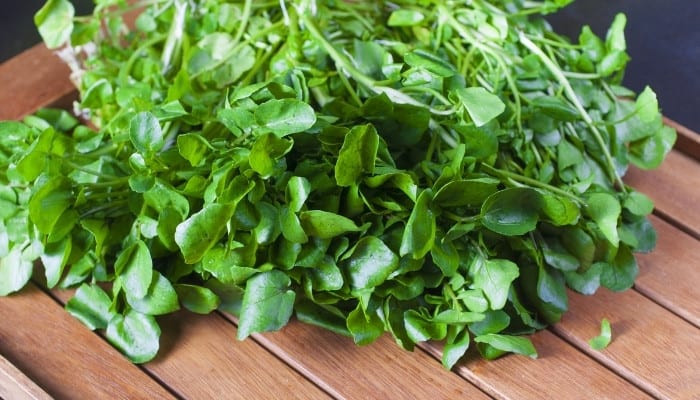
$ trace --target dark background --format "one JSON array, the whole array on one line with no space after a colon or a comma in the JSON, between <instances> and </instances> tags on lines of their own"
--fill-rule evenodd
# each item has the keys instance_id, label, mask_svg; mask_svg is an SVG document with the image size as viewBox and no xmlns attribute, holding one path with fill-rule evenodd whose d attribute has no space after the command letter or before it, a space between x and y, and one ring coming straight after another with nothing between
<instances>
[{"instance_id":1,"label":"dark background","mask_svg":"<svg viewBox=\"0 0 700 400\"><path fill-rule=\"evenodd\" d=\"M648 84L657 92L664 115L700 133L700 0L577 0L573 4L548 18L556 31L576 39L582 25L587 24L600 36L604 35L617 12L625 12L629 18L626 33L628 44L628 52L632 58L624 81L625 85L638 92ZM0 0L0 62L41 41L33 25L33 13L43 5L44 0L26 0L20 1ZM78 14L89 14L92 0L73 0Z\"/></svg>"}]
</instances>

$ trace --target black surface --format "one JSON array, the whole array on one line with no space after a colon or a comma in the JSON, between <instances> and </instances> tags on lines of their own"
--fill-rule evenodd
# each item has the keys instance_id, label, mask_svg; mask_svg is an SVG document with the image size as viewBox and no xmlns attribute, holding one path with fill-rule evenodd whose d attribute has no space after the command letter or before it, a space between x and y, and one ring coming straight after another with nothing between
<instances>
[{"instance_id":1,"label":"black surface","mask_svg":"<svg viewBox=\"0 0 700 400\"><path fill-rule=\"evenodd\" d=\"M577 0L573 4L549 18L556 31L576 39L583 23L590 25L597 34L604 36L616 12L625 12L628 17L627 35L628 49L632 59L628 67L624 84L639 92L647 83L657 92L664 114L700 133L700 0ZM0 62L7 59L40 41L33 24L33 15L43 4L44 0L0 0ZM91 0L73 0L80 15L89 12Z\"/></svg>"}]
</instances>

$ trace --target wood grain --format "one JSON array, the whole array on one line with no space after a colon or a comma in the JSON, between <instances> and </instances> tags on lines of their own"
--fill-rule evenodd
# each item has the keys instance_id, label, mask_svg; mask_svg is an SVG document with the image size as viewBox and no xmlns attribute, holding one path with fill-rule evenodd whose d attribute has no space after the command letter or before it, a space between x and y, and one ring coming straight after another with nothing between
<instances>
[{"instance_id":1,"label":"wood grain","mask_svg":"<svg viewBox=\"0 0 700 400\"><path fill-rule=\"evenodd\" d=\"M460 398L479 399L489 398L468 382L444 369L440 364L422 351L408 352L402 349L387 335L383 336L371 345L358 346L350 339L316 327L301 323L295 320L280 331L255 335L256 340L286 362L317 383L337 399L456 399Z\"/></svg>"},{"instance_id":2,"label":"wood grain","mask_svg":"<svg viewBox=\"0 0 700 400\"><path fill-rule=\"evenodd\" d=\"M665 161L658 169L649 171L642 171L636 168L631 168L624 179L626 183L650 197L655 203L657 213L672 221L700 240L700 212L697 212L697 207L700 202L700 164L694 159L677 151L671 151Z\"/></svg>"},{"instance_id":3,"label":"wood grain","mask_svg":"<svg viewBox=\"0 0 700 400\"><path fill-rule=\"evenodd\" d=\"M45 391L1 355L0 356L0 399L25 400L49 400L52 398Z\"/></svg>"},{"instance_id":4,"label":"wood grain","mask_svg":"<svg viewBox=\"0 0 700 400\"><path fill-rule=\"evenodd\" d=\"M700 134L692 131L688 128L674 121L664 117L664 123L669 126L675 129L678 133L675 149L684 153L700 161Z\"/></svg>"},{"instance_id":5,"label":"wood grain","mask_svg":"<svg viewBox=\"0 0 700 400\"><path fill-rule=\"evenodd\" d=\"M159 320L164 335L162 339L163 352L156 359L144 366L155 376L165 382L182 397L189 399L212 399L216 398L239 399L324 399L331 398L320 389L270 353L252 339L241 341L236 340L236 327L217 314L199 315L187 312L173 314Z\"/></svg>"},{"instance_id":6,"label":"wood grain","mask_svg":"<svg viewBox=\"0 0 700 400\"><path fill-rule=\"evenodd\" d=\"M535 400L546 399L579 399L583 400L594 399L646 399L651 397L593 360L547 330L532 334L531 338L538 351L538 359L534 360L527 357L516 355L508 355L493 361L485 361L474 351L455 367L455 372L473 383L492 396L499 399L531 399ZM435 343L428 343L423 346L437 358L441 357L442 345Z\"/></svg>"},{"instance_id":7,"label":"wood grain","mask_svg":"<svg viewBox=\"0 0 700 400\"><path fill-rule=\"evenodd\" d=\"M53 299L31 284L20 293L0 298L0 353L48 393L58 399L87 399L110 398L148 399L173 399L171 394L99 337L69 315Z\"/></svg>"},{"instance_id":8,"label":"wood grain","mask_svg":"<svg viewBox=\"0 0 700 400\"><path fill-rule=\"evenodd\" d=\"M0 116L0 120L17 120L40 108L52 105L67 107L76 96L75 88L69 79L70 70L55 54L46 48L43 44L39 44L8 60L0 65Z\"/></svg>"},{"instance_id":9,"label":"wood grain","mask_svg":"<svg viewBox=\"0 0 700 400\"><path fill-rule=\"evenodd\" d=\"M620 293L614 293L601 288L594 296L584 296L570 291L570 310L564 316L561 322L552 328L555 332L599 362L607 366L655 397L662 399L697 399L700 392L700 330L635 291L631 290ZM601 351L592 350L588 344L589 339L599 335L601 318L607 318L612 325L613 341L607 348Z\"/></svg>"},{"instance_id":10,"label":"wood grain","mask_svg":"<svg viewBox=\"0 0 700 400\"><path fill-rule=\"evenodd\" d=\"M636 255L641 272L634 286L637 291L680 316L700 329L700 296L698 296L698 287L700 280L700 241L676 229L668 223L657 217L652 216L651 220L658 232L658 241L656 249L652 253Z\"/></svg>"}]
</instances>

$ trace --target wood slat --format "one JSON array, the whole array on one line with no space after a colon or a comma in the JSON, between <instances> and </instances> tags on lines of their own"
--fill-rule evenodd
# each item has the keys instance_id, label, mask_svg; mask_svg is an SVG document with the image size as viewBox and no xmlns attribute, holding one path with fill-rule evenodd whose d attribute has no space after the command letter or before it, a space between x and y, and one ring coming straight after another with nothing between
<instances>
[{"instance_id":1,"label":"wood slat","mask_svg":"<svg viewBox=\"0 0 700 400\"><path fill-rule=\"evenodd\" d=\"M625 177L625 182L649 196L654 202L656 206L656 212L670 219L696 237L700 239L700 212L696 212L697 206L700 202L700 162L678 151L671 151L665 161L658 169L650 171L642 171L636 168L631 168Z\"/></svg>"},{"instance_id":2,"label":"wood slat","mask_svg":"<svg viewBox=\"0 0 700 400\"><path fill-rule=\"evenodd\" d=\"M198 315L187 312L182 312L160 319L163 335L161 342L163 352L153 361L144 366L183 397L189 399L212 399L216 398L239 399L326 399L331 398L311 382L275 357L253 340L237 341L235 327L218 314Z\"/></svg>"},{"instance_id":3,"label":"wood slat","mask_svg":"<svg viewBox=\"0 0 700 400\"><path fill-rule=\"evenodd\" d=\"M0 120L17 120L42 107L52 105L68 107L76 95L75 88L69 79L70 70L60 59L42 44L35 46L8 60L0 65L0 116Z\"/></svg>"},{"instance_id":4,"label":"wood slat","mask_svg":"<svg viewBox=\"0 0 700 400\"><path fill-rule=\"evenodd\" d=\"M508 355L493 361L485 361L475 352L469 355L453 369L456 373L464 377L492 396L499 399L539 400L544 398L575 399L646 399L650 397L625 380L610 371L547 330L532 334L531 338L538 351L538 359L534 360L527 357L516 355ZM441 344L429 343L423 346L437 358L441 358L442 350Z\"/></svg>"},{"instance_id":5,"label":"wood slat","mask_svg":"<svg viewBox=\"0 0 700 400\"><path fill-rule=\"evenodd\" d=\"M674 121L664 117L664 123L669 126L675 129L678 133L675 149L684 153L700 161L700 134L694 132L688 128Z\"/></svg>"},{"instance_id":6,"label":"wood slat","mask_svg":"<svg viewBox=\"0 0 700 400\"><path fill-rule=\"evenodd\" d=\"M0 354L0 399L25 400L49 400L52 398L41 388Z\"/></svg>"},{"instance_id":7,"label":"wood slat","mask_svg":"<svg viewBox=\"0 0 700 400\"><path fill-rule=\"evenodd\" d=\"M0 298L0 353L48 393L58 399L92 399L117 397L135 399L172 399L171 394L136 366L131 363L104 341L69 315L51 298L32 284L20 293Z\"/></svg>"},{"instance_id":8,"label":"wood slat","mask_svg":"<svg viewBox=\"0 0 700 400\"><path fill-rule=\"evenodd\" d=\"M400 348L388 335L383 336L371 345L358 346L350 339L322 329L295 320L280 331L254 335L256 340L286 362L317 383L337 399L383 399L387 398L404 399L456 399L460 398L485 399L489 398L468 382L446 370L436 361L420 350L409 352ZM228 315L232 322L236 319Z\"/></svg>"},{"instance_id":9,"label":"wood slat","mask_svg":"<svg viewBox=\"0 0 700 400\"><path fill-rule=\"evenodd\" d=\"M611 368L655 397L662 399L695 399L700 393L700 330L635 291L631 290L620 293L614 293L601 288L594 296L584 296L570 291L570 310L552 330L595 359ZM599 334L601 318L607 318L612 325L613 341L607 348L601 351L592 350L588 344L589 339Z\"/></svg>"},{"instance_id":10,"label":"wood slat","mask_svg":"<svg viewBox=\"0 0 700 400\"><path fill-rule=\"evenodd\" d=\"M698 296L698 284L700 284L700 256L700 241L676 229L668 223L657 217L652 216L651 220L658 232L658 241L656 249L652 253L636 255L640 269L640 274L635 284L636 290L685 319L700 329L700 296Z\"/></svg>"}]
</instances>

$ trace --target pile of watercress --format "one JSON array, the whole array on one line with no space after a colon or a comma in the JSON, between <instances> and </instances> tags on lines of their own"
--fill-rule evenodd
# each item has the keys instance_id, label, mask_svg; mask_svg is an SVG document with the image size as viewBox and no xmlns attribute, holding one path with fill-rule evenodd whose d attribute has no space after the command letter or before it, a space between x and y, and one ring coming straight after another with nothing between
<instances>
[{"instance_id":1,"label":"pile of watercress","mask_svg":"<svg viewBox=\"0 0 700 400\"><path fill-rule=\"evenodd\" d=\"M34 18L46 43L68 60L81 95L75 109L84 124L64 110L43 110L21 122L0 123L0 295L19 291L41 267L47 288L78 287L65 309L91 328L103 330L106 338L135 362L146 362L157 354L160 331L156 317L183 308L202 314L219 309L239 315L238 338L283 327L291 317L352 337L357 344L368 344L388 331L404 349L426 340L445 341L443 364L452 368L473 342L487 359L509 352L537 355L524 336L557 321L567 309L567 287L589 295L601 286L618 291L631 287L638 271L633 252L652 250L656 235L647 217L654 204L621 180L629 164L645 169L658 166L675 141L675 131L663 125L654 92L648 88L638 95L619 85L628 59L623 31L626 17L618 15L604 39L585 27L575 43L554 33L541 16L569 4L570 0L396 0L392 1L290 0L273 1L151 0L130 5L122 0L97 0L93 15L76 17L68 0L49 0ZM124 14L141 8L133 29L126 28Z\"/></svg>"}]
</instances>

